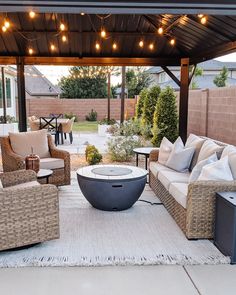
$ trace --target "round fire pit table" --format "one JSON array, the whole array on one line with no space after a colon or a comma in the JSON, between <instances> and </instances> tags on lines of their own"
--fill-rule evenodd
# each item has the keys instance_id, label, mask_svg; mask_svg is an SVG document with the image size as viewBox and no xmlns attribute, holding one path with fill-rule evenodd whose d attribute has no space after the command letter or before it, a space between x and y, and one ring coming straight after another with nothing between
<instances>
[{"instance_id":1,"label":"round fire pit table","mask_svg":"<svg viewBox=\"0 0 236 295\"><path fill-rule=\"evenodd\" d=\"M121 211L129 208L138 200L144 189L146 183L147 171L138 167L121 165L94 165L81 168L77 170L77 177L79 185L83 194L90 204L97 209L108 211Z\"/></svg>"}]
</instances>

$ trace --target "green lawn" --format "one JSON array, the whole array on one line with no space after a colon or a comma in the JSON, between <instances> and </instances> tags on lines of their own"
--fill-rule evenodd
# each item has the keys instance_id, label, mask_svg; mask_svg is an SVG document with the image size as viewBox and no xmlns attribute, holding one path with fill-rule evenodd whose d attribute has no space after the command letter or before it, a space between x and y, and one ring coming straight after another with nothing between
<instances>
[{"instance_id":1,"label":"green lawn","mask_svg":"<svg viewBox=\"0 0 236 295\"><path fill-rule=\"evenodd\" d=\"M73 131L80 132L97 132L98 128L98 123L96 122L81 121L79 122L75 122L73 126Z\"/></svg>"}]
</instances>

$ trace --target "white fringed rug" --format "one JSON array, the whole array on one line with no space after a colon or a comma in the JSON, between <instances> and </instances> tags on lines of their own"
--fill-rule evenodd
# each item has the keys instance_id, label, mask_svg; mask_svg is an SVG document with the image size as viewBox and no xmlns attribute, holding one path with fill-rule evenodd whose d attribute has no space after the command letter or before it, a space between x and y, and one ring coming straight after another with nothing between
<instances>
[{"instance_id":1,"label":"white fringed rug","mask_svg":"<svg viewBox=\"0 0 236 295\"><path fill-rule=\"evenodd\" d=\"M206 240L188 241L173 219L162 205L152 205L142 202L137 202L131 209L120 212L105 212L97 210L91 207L83 198L75 182L71 187L61 188L60 195L60 225L61 235L60 239L46 242L24 250L4 252L0 254L0 267L50 266L93 266L116 265L140 265L173 264L185 265L194 264L218 264L229 263L229 258L222 255L210 241ZM144 192L140 198L157 202L158 200L148 188Z\"/></svg>"}]
</instances>

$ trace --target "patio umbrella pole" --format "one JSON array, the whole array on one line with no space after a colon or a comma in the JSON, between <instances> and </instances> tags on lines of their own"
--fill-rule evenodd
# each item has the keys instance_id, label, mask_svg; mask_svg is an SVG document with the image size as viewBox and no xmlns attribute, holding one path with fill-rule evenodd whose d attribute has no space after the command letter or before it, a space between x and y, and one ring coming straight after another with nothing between
<instances>
[{"instance_id":1,"label":"patio umbrella pole","mask_svg":"<svg viewBox=\"0 0 236 295\"><path fill-rule=\"evenodd\" d=\"M3 101L2 99L3 103L3 122L1 123L6 123L7 119L6 121L6 98L5 83L5 78L4 67L1 67L1 76L2 80L1 78L2 82L1 80L2 84L2 97Z\"/></svg>"}]
</instances>

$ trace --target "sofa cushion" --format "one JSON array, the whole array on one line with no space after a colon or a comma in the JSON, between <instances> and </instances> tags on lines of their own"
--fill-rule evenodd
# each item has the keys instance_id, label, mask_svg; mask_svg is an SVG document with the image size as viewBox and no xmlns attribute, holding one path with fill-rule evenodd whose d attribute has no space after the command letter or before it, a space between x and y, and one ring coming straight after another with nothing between
<instances>
[{"instance_id":1,"label":"sofa cushion","mask_svg":"<svg viewBox=\"0 0 236 295\"><path fill-rule=\"evenodd\" d=\"M4 188L4 190L20 189L33 187L34 186L40 186L40 184L36 181L33 181L29 182L23 183L8 187Z\"/></svg>"},{"instance_id":2,"label":"sofa cushion","mask_svg":"<svg viewBox=\"0 0 236 295\"><path fill-rule=\"evenodd\" d=\"M193 147L187 148L185 148L181 138L179 137L178 137L174 144L173 148L168 159L165 165L179 172L183 172L188 171L195 149Z\"/></svg>"},{"instance_id":3,"label":"sofa cushion","mask_svg":"<svg viewBox=\"0 0 236 295\"><path fill-rule=\"evenodd\" d=\"M222 158L222 159L207 165L202 168L202 171L198 179L199 181L203 180L224 181L233 181L233 178L231 170L229 164L229 158L230 157L226 156Z\"/></svg>"},{"instance_id":4,"label":"sofa cushion","mask_svg":"<svg viewBox=\"0 0 236 295\"><path fill-rule=\"evenodd\" d=\"M162 140L159 150L158 161L160 164L165 165L168 159L173 147L173 145L165 136Z\"/></svg>"},{"instance_id":5,"label":"sofa cushion","mask_svg":"<svg viewBox=\"0 0 236 295\"><path fill-rule=\"evenodd\" d=\"M63 159L55 158L43 158L41 159L40 160L40 168L43 169L57 169L64 168L64 161Z\"/></svg>"},{"instance_id":6,"label":"sofa cushion","mask_svg":"<svg viewBox=\"0 0 236 295\"><path fill-rule=\"evenodd\" d=\"M50 157L47 135L47 130L39 130L37 131L15 133L13 133L9 132L9 136L12 148L15 153L23 157L25 157L30 154L31 154L31 148L33 148L34 155L35 154L36 154L41 158L46 158Z\"/></svg>"},{"instance_id":7,"label":"sofa cushion","mask_svg":"<svg viewBox=\"0 0 236 295\"><path fill-rule=\"evenodd\" d=\"M221 158L225 157L226 156L230 156L228 155L235 153L236 155L236 147L232 145L227 145L223 150L222 155L221 153Z\"/></svg>"},{"instance_id":8,"label":"sofa cushion","mask_svg":"<svg viewBox=\"0 0 236 295\"><path fill-rule=\"evenodd\" d=\"M166 166L154 161L150 162L149 168L152 173L155 177L157 177L159 172L162 171L172 171L171 169Z\"/></svg>"},{"instance_id":9,"label":"sofa cushion","mask_svg":"<svg viewBox=\"0 0 236 295\"><path fill-rule=\"evenodd\" d=\"M185 147L188 148L193 147L195 150L189 169L191 172L192 170L195 166L196 165L199 154L200 151L203 144L205 140L206 139L200 138L200 137L193 134L190 134L186 142Z\"/></svg>"},{"instance_id":10,"label":"sofa cushion","mask_svg":"<svg viewBox=\"0 0 236 295\"><path fill-rule=\"evenodd\" d=\"M198 157L197 162L199 162L211 156L212 154L217 153L217 154L222 152L224 148L223 146L220 146L212 141L213 140L206 140L203 144Z\"/></svg>"},{"instance_id":11,"label":"sofa cushion","mask_svg":"<svg viewBox=\"0 0 236 295\"><path fill-rule=\"evenodd\" d=\"M173 197L182 207L186 208L187 203L188 185L187 183L171 183L169 188L169 192Z\"/></svg>"},{"instance_id":12,"label":"sofa cushion","mask_svg":"<svg viewBox=\"0 0 236 295\"><path fill-rule=\"evenodd\" d=\"M218 161L218 159L216 153L215 153L208 158L197 163L196 165L191 172L189 179L189 183L192 182L196 181L199 177L201 173L203 167L211 163Z\"/></svg>"},{"instance_id":13,"label":"sofa cushion","mask_svg":"<svg viewBox=\"0 0 236 295\"><path fill-rule=\"evenodd\" d=\"M189 179L190 172L182 173L174 171L160 171L158 175L158 178L159 180L168 191L170 184L175 182L178 183L188 183Z\"/></svg>"}]
</instances>

